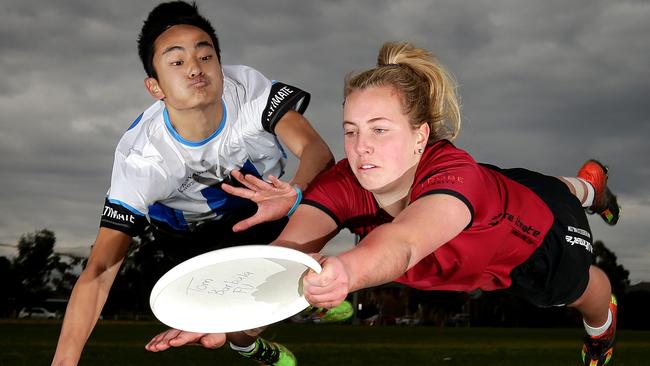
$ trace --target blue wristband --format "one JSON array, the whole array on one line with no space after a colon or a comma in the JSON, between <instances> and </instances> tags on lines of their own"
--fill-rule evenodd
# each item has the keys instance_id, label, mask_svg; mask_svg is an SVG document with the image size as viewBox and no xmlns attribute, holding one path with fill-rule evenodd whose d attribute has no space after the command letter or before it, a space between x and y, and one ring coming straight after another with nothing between
<instances>
[{"instance_id":1,"label":"blue wristband","mask_svg":"<svg viewBox=\"0 0 650 366\"><path fill-rule=\"evenodd\" d=\"M287 217L290 217L295 211L299 205L302 199L302 190L297 186L293 186L294 190L296 191L297 195L296 199L293 205L290 209L287 214Z\"/></svg>"}]
</instances>

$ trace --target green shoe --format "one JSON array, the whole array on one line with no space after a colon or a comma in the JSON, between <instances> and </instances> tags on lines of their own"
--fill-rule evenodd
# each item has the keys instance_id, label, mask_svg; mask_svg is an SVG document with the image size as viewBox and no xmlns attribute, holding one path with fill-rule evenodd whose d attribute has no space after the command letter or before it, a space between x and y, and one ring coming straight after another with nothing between
<instances>
[{"instance_id":1,"label":"green shoe","mask_svg":"<svg viewBox=\"0 0 650 366\"><path fill-rule=\"evenodd\" d=\"M310 313L310 317L314 322L319 323L326 323L343 322L349 319L353 316L354 312L352 304L348 301L343 301L342 303L330 309L319 308L313 307L309 307L306 311Z\"/></svg>"},{"instance_id":2,"label":"green shoe","mask_svg":"<svg viewBox=\"0 0 650 366\"><path fill-rule=\"evenodd\" d=\"M599 366L608 365L612 359L615 341L615 337L617 313L617 300L616 298L612 293L609 308L612 315L612 322L607 330L601 335L597 337L593 337L586 335L584 340L584 344L582 352L582 361L585 366Z\"/></svg>"},{"instance_id":3,"label":"green shoe","mask_svg":"<svg viewBox=\"0 0 650 366\"><path fill-rule=\"evenodd\" d=\"M268 341L259 337L255 341L255 348L249 352L239 352L242 356L247 357L263 365L274 366L293 366L297 365L297 361L292 352L282 345L278 343Z\"/></svg>"}]
</instances>

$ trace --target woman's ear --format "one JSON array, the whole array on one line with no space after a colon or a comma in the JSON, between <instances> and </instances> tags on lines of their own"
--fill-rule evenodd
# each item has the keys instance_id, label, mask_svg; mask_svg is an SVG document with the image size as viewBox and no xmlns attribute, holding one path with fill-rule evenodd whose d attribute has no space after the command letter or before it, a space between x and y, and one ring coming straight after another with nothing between
<instances>
[{"instance_id":1,"label":"woman's ear","mask_svg":"<svg viewBox=\"0 0 650 366\"><path fill-rule=\"evenodd\" d=\"M418 128L417 133L418 136L417 139L418 148L420 148L424 149L426 146L429 138L430 132L430 128L429 123L425 122Z\"/></svg>"},{"instance_id":2,"label":"woman's ear","mask_svg":"<svg viewBox=\"0 0 650 366\"><path fill-rule=\"evenodd\" d=\"M162 90L158 82L155 78L151 77L146 77L144 81L145 86L149 93L154 99L161 100L165 98L164 92Z\"/></svg>"}]
</instances>

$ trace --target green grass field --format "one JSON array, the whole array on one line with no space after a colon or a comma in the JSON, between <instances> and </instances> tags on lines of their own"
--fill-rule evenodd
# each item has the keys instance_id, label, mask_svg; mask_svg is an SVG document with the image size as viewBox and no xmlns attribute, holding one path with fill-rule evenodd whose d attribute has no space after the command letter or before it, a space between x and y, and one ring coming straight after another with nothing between
<instances>
[{"instance_id":1,"label":"green grass field","mask_svg":"<svg viewBox=\"0 0 650 366\"><path fill-rule=\"evenodd\" d=\"M531 365L577 365L582 334L580 329L517 329L406 327L368 327L345 325L314 325L281 324L269 328L265 333L266 337L280 341L294 351L303 366L363 365L479 365L484 366ZM148 353L143 347L150 338L166 327L154 322L125 322L103 321L98 324L86 348L80 364L96 366L109 365L161 366L168 365L255 365L227 349L207 350L197 346L185 347L158 353ZM60 321L34 321L0 320L0 366L18 366L49 365L59 332ZM650 331L624 331L619 331L616 366L650 366Z\"/></svg>"}]
</instances>

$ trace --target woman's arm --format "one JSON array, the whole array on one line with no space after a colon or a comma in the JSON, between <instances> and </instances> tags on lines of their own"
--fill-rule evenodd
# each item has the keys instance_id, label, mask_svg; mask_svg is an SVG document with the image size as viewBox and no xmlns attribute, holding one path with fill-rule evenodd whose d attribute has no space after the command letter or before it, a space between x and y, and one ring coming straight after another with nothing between
<instances>
[{"instance_id":1,"label":"woman's arm","mask_svg":"<svg viewBox=\"0 0 650 366\"><path fill-rule=\"evenodd\" d=\"M471 219L471 213L467 206L458 198L444 194L433 194L419 199L410 205L391 222L378 227L369 234L354 248L337 256L325 258L322 262L323 271L319 274L312 272L303 279L305 296L312 305L320 307L333 307L343 301L349 292L390 282L404 273L425 257L455 237L467 226Z\"/></svg>"}]
</instances>

